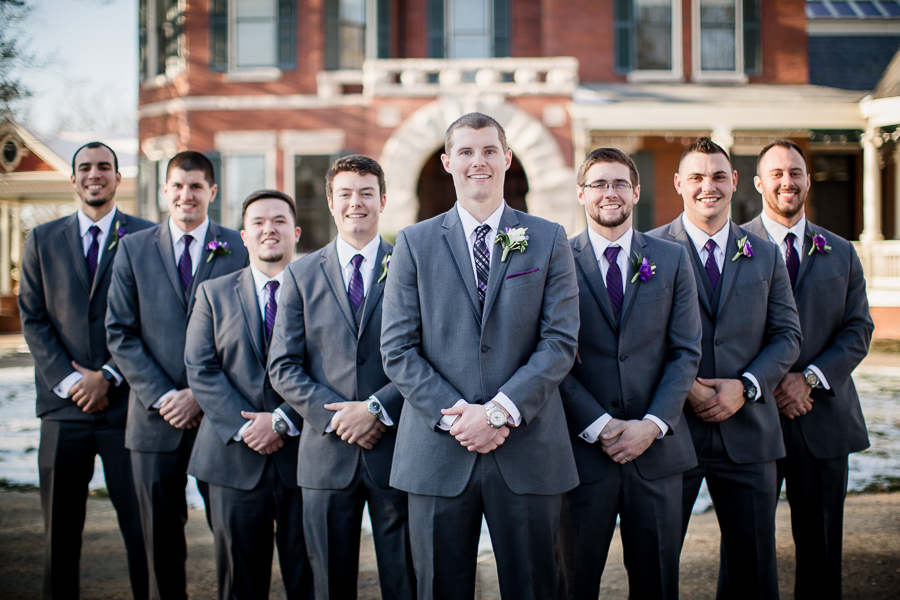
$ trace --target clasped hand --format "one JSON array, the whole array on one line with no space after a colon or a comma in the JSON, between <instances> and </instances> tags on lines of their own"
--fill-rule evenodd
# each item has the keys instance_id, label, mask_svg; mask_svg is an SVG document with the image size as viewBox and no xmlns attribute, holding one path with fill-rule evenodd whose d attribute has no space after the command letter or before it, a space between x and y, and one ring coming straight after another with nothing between
<instances>
[{"instance_id":1,"label":"clasped hand","mask_svg":"<svg viewBox=\"0 0 900 600\"><path fill-rule=\"evenodd\" d=\"M73 368L82 375L81 379L70 387L69 397L87 414L93 414L104 410L110 404L107 395L110 384L99 370L95 371L88 369L72 361Z\"/></svg>"},{"instance_id":2,"label":"clasped hand","mask_svg":"<svg viewBox=\"0 0 900 600\"><path fill-rule=\"evenodd\" d=\"M325 404L324 408L331 411L336 411L331 423L334 433L350 444L356 444L370 451L378 442L387 428L376 416L369 411L366 402L358 401L356 402L342 402Z\"/></svg>"},{"instance_id":3,"label":"clasped hand","mask_svg":"<svg viewBox=\"0 0 900 600\"><path fill-rule=\"evenodd\" d=\"M171 425L180 429L191 429L197 427L200 423L203 417L202 409L196 401L190 389L186 388L177 391L162 402L159 409L160 415Z\"/></svg>"},{"instance_id":4,"label":"clasped hand","mask_svg":"<svg viewBox=\"0 0 900 600\"><path fill-rule=\"evenodd\" d=\"M283 436L275 432L272 427L272 413L268 412L259 412L261 413L241 411L242 417L253 422L243 431L242 440L253 450L265 455L271 454L280 449L284 445Z\"/></svg>"},{"instance_id":5,"label":"clasped hand","mask_svg":"<svg viewBox=\"0 0 900 600\"><path fill-rule=\"evenodd\" d=\"M448 433L454 436L461 445L471 451L476 451L483 454L489 453L502 445L509 434L509 428L505 426L495 429L488 423L485 409L483 405L475 404L461 404L448 409L442 409L442 415L458 415Z\"/></svg>"},{"instance_id":6,"label":"clasped hand","mask_svg":"<svg viewBox=\"0 0 900 600\"><path fill-rule=\"evenodd\" d=\"M792 419L807 414L813 407L813 400L810 395L811 389L802 373L788 373L781 381L774 391L774 395L779 412L788 418Z\"/></svg>"},{"instance_id":7,"label":"clasped hand","mask_svg":"<svg viewBox=\"0 0 900 600\"><path fill-rule=\"evenodd\" d=\"M745 401L743 394L744 386L740 380L732 379L706 379L697 377L687 398L698 417L705 422L710 423L722 422L737 412L743 405Z\"/></svg>"},{"instance_id":8,"label":"clasped hand","mask_svg":"<svg viewBox=\"0 0 900 600\"><path fill-rule=\"evenodd\" d=\"M604 452L615 462L622 464L635 459L646 451L661 432L659 426L651 420L632 420L624 421L613 418L604 427L599 438Z\"/></svg>"}]
</instances>

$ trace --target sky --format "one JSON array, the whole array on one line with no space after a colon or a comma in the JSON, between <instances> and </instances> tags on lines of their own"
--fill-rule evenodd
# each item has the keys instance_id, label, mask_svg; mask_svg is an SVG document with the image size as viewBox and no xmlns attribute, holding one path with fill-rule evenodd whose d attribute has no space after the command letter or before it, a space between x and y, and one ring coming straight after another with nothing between
<instances>
[{"instance_id":1,"label":"sky","mask_svg":"<svg viewBox=\"0 0 900 600\"><path fill-rule=\"evenodd\" d=\"M136 115L138 86L137 63L137 14L138 0L28 0L33 9L26 26L29 51L37 55L40 67L21 74L23 80L34 96L26 102L23 121L27 127L40 133L54 133L62 117L70 117L68 130L83 130L86 123L96 129L123 129L136 135L137 127Z\"/></svg>"}]
</instances>

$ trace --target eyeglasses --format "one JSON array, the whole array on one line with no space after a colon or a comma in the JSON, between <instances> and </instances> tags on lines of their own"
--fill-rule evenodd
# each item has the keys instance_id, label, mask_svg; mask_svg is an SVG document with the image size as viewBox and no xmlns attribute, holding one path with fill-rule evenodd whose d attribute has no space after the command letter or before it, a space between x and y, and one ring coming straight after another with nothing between
<instances>
[{"instance_id":1,"label":"eyeglasses","mask_svg":"<svg viewBox=\"0 0 900 600\"><path fill-rule=\"evenodd\" d=\"M622 181L618 181L608 182L604 180L600 180L580 186L583 188L590 188L596 191L603 191L610 189L618 193L625 193L633 188L632 184Z\"/></svg>"}]
</instances>

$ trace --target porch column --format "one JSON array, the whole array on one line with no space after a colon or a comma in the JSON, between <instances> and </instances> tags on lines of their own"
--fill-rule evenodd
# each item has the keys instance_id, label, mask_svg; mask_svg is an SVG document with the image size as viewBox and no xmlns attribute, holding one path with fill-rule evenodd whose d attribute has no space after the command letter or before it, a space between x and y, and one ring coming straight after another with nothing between
<instances>
[{"instance_id":1,"label":"porch column","mask_svg":"<svg viewBox=\"0 0 900 600\"><path fill-rule=\"evenodd\" d=\"M719 125L713 128L710 135L710 139L721 147L731 156L731 150L735 141L731 126ZM734 204L732 201L729 205L729 218L733 218L733 208Z\"/></svg>"},{"instance_id":2,"label":"porch column","mask_svg":"<svg viewBox=\"0 0 900 600\"><path fill-rule=\"evenodd\" d=\"M880 140L875 130L868 130L862 139L863 151L863 230L859 239L864 243L883 240L882 227L881 194L881 170L879 154L879 148L880 144L876 145Z\"/></svg>"},{"instance_id":3,"label":"porch column","mask_svg":"<svg viewBox=\"0 0 900 600\"><path fill-rule=\"evenodd\" d=\"M0 294L5 295L10 295L12 290L11 285L10 240L10 229L9 204L3 201L0 205Z\"/></svg>"}]
</instances>

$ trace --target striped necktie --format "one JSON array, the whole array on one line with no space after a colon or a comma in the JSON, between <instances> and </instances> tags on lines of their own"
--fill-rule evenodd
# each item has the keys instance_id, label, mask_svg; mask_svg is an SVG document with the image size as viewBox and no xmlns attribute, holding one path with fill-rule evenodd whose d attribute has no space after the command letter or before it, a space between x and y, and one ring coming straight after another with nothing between
<instances>
[{"instance_id":1,"label":"striped necktie","mask_svg":"<svg viewBox=\"0 0 900 600\"><path fill-rule=\"evenodd\" d=\"M279 282L274 280L268 282L265 286L268 292L268 298L265 310L265 325L266 343L270 342L276 316L277 310L276 292L279 286Z\"/></svg>"},{"instance_id":2,"label":"striped necktie","mask_svg":"<svg viewBox=\"0 0 900 600\"><path fill-rule=\"evenodd\" d=\"M607 290L612 304L617 315L620 312L624 297L622 277L621 270L617 262L617 257L621 248L618 246L608 246L604 252L604 254L609 264L606 279Z\"/></svg>"},{"instance_id":3,"label":"striped necktie","mask_svg":"<svg viewBox=\"0 0 900 600\"><path fill-rule=\"evenodd\" d=\"M101 232L100 228L93 224L88 231L92 234L93 239L88 249L86 260L91 282L94 278L98 264L99 246L98 237Z\"/></svg>"},{"instance_id":4,"label":"striped necktie","mask_svg":"<svg viewBox=\"0 0 900 600\"><path fill-rule=\"evenodd\" d=\"M179 261L178 268L182 285L184 290L188 290L190 286L193 274L192 273L193 268L192 264L192 260L190 252L190 247L195 238L189 234L185 234L182 238L184 245L184 249Z\"/></svg>"},{"instance_id":5,"label":"striped necktie","mask_svg":"<svg viewBox=\"0 0 900 600\"><path fill-rule=\"evenodd\" d=\"M490 225L483 224L475 229L476 237L474 245L474 257L476 269L477 279L478 294L483 308L486 295L490 266L490 255L485 240L487 234L491 229Z\"/></svg>"},{"instance_id":6,"label":"striped necktie","mask_svg":"<svg viewBox=\"0 0 900 600\"><path fill-rule=\"evenodd\" d=\"M720 278L720 273L714 254L717 244L711 237L705 245L708 255L705 265L705 269L711 285L712 290L714 293Z\"/></svg>"}]
</instances>

